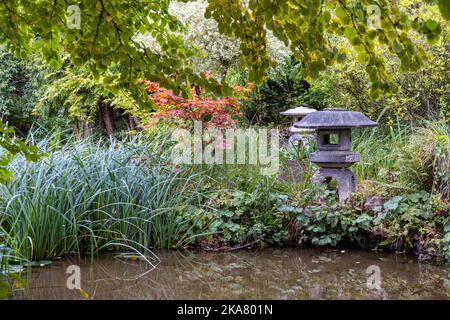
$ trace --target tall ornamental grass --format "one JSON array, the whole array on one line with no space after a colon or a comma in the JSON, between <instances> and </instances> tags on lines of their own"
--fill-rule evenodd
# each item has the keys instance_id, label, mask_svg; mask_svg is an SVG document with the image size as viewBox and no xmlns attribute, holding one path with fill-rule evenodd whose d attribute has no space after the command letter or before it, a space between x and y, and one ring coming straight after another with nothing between
<instances>
[{"instance_id":1,"label":"tall ornamental grass","mask_svg":"<svg viewBox=\"0 0 450 320\"><path fill-rule=\"evenodd\" d=\"M47 259L71 253L93 252L110 247L124 246L142 252L152 247L167 248L184 246L197 237L192 231L193 220L197 216L185 214L198 208L202 197L197 191L202 179L188 169L169 164L168 146L170 142L166 133L151 137L138 137L122 141L89 139L80 140L72 139L62 142L55 136L51 136L38 143L39 148L48 155L38 162L32 164L19 156L11 165L15 177L13 181L0 187L0 224L7 236L9 246L29 259Z\"/></svg>"},{"instance_id":2,"label":"tall ornamental grass","mask_svg":"<svg viewBox=\"0 0 450 320\"><path fill-rule=\"evenodd\" d=\"M402 125L398 123L391 126L377 129L363 130L353 136L354 150L361 153L361 162L355 164L352 168L360 180L370 180L379 183L382 187L398 191L413 192L419 190L425 190L432 193L437 192L445 197L449 197L450 139L450 126L443 119L436 121L425 121L419 126Z\"/></svg>"}]
</instances>

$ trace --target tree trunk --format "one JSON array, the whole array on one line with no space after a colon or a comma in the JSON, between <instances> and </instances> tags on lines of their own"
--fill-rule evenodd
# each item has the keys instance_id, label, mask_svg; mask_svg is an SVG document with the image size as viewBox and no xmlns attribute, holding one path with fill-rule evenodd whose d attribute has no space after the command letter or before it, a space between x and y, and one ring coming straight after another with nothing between
<instances>
[{"instance_id":1,"label":"tree trunk","mask_svg":"<svg viewBox=\"0 0 450 320\"><path fill-rule=\"evenodd\" d=\"M127 125L128 131L141 131L142 129L140 125L140 122L138 118L129 113L125 113L124 115L123 113L123 118L125 121Z\"/></svg>"},{"instance_id":2,"label":"tree trunk","mask_svg":"<svg viewBox=\"0 0 450 320\"><path fill-rule=\"evenodd\" d=\"M102 126L103 126L105 132L108 137L114 135L114 134L116 130L116 126L114 118L113 108L108 104L104 102L104 99L100 99L99 104L99 114Z\"/></svg>"}]
</instances>

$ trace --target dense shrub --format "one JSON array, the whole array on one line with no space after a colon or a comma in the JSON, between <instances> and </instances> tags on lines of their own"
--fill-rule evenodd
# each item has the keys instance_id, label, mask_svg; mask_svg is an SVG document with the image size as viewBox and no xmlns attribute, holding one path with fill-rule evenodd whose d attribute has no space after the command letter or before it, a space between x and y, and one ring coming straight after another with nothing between
<instances>
[{"instance_id":1,"label":"dense shrub","mask_svg":"<svg viewBox=\"0 0 450 320\"><path fill-rule=\"evenodd\" d=\"M11 125L20 130L26 132L31 126L35 118L32 113L37 97L36 93L37 87L37 73L29 63L13 57L4 46L0 46L0 118Z\"/></svg>"},{"instance_id":2,"label":"dense shrub","mask_svg":"<svg viewBox=\"0 0 450 320\"><path fill-rule=\"evenodd\" d=\"M450 101L450 82L449 65L450 59L449 24L442 21L442 38L431 45L427 44L421 37L412 38L415 44L424 46L430 54L426 66L419 70L412 72L402 72L404 68L401 61L394 56L393 52L386 51L382 52L388 64L387 69L398 90L389 95L373 99L369 94L369 78L365 72L366 61L358 61L356 56L349 55L346 65L337 64L319 76L318 82L325 85L326 91L325 104L329 106L344 107L353 110L360 111L373 118L377 118L382 114L381 123L394 123L399 119L403 122L416 122L424 119L435 120L444 117L448 122L450 115L449 111ZM406 2L403 6L403 10L408 10L412 14L423 19L438 18L438 7L422 3L418 5L410 5ZM342 46L337 41L337 46Z\"/></svg>"},{"instance_id":3,"label":"dense shrub","mask_svg":"<svg viewBox=\"0 0 450 320\"><path fill-rule=\"evenodd\" d=\"M248 120L252 123L265 124L286 122L285 118L279 115L279 112L302 105L307 105L319 109L323 109L325 105L326 89L319 85L313 86L302 77L302 71L300 63L291 57L286 59L276 68L270 72L268 80L260 87L254 91L249 100L244 103L243 110Z\"/></svg>"}]
</instances>

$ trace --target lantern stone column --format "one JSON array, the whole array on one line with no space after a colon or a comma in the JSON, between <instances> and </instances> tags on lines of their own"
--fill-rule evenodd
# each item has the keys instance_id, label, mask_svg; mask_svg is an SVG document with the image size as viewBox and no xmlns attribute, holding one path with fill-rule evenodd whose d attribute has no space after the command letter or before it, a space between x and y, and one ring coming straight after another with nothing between
<instances>
[{"instance_id":1,"label":"lantern stone column","mask_svg":"<svg viewBox=\"0 0 450 320\"><path fill-rule=\"evenodd\" d=\"M335 178L338 187L339 201L342 203L346 201L351 194L357 190L357 182L353 173L349 168L355 163L360 161L360 154L351 151L351 131L353 128L368 127L374 127L378 125L361 113L348 111L346 109L337 108L333 109L327 109L307 115L303 119L293 125L298 128L317 129L317 151L309 155L309 161L319 166L319 170L314 174L313 181L320 183L327 182Z\"/></svg>"},{"instance_id":2,"label":"lantern stone column","mask_svg":"<svg viewBox=\"0 0 450 320\"><path fill-rule=\"evenodd\" d=\"M298 141L304 146L308 144L308 136L315 132L313 130L296 128L294 125L291 125L288 130L289 134L290 134L288 142L289 148L293 149L295 148L294 141ZM310 108L307 107L301 106L296 108L287 110L279 113L282 115L293 119L293 124L303 119L307 115L318 110Z\"/></svg>"}]
</instances>

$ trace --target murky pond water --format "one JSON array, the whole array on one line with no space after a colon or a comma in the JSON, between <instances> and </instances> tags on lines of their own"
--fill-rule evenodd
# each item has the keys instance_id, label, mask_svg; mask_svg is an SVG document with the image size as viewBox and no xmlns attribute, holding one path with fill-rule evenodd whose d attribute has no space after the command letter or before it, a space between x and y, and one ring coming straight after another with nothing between
<instances>
[{"instance_id":1,"label":"murky pond water","mask_svg":"<svg viewBox=\"0 0 450 320\"><path fill-rule=\"evenodd\" d=\"M69 259L54 262L51 266L34 269L28 281L28 289L15 291L15 299L85 299L81 291L67 289L68 276L67 269L70 265L80 265L81 287L88 294L90 299L448 299L450 294L450 267L420 263L413 257L395 254L378 254L370 252L305 249L269 249L258 251L244 251L223 253L157 252L160 262L153 271L145 262L114 259L109 256L95 259L92 264L90 259L81 260ZM381 289L372 289L377 283L377 273L379 269L381 280Z\"/></svg>"}]
</instances>

